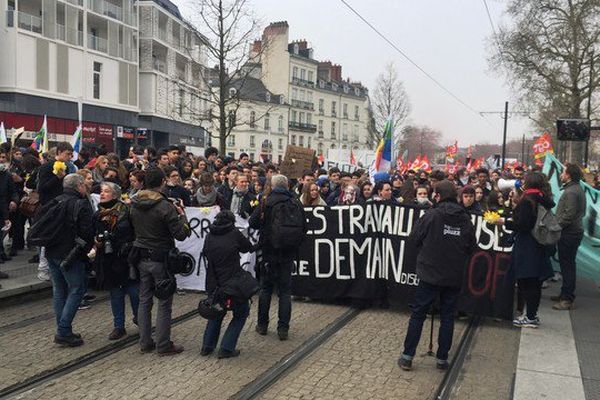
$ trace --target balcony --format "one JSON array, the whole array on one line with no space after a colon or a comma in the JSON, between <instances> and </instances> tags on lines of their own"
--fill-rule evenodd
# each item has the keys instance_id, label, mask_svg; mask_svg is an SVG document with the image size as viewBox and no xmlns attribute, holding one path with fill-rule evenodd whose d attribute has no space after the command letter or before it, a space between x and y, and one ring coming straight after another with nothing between
<instances>
[{"instance_id":1,"label":"balcony","mask_svg":"<svg viewBox=\"0 0 600 400\"><path fill-rule=\"evenodd\" d=\"M168 36L168 32L164 29L158 29L158 39L166 43L169 43Z\"/></svg>"},{"instance_id":2,"label":"balcony","mask_svg":"<svg viewBox=\"0 0 600 400\"><path fill-rule=\"evenodd\" d=\"M118 20L130 25L136 26L136 14L123 13L123 8L109 2L105 0L89 0L89 8L96 13Z\"/></svg>"},{"instance_id":3,"label":"balcony","mask_svg":"<svg viewBox=\"0 0 600 400\"><path fill-rule=\"evenodd\" d=\"M303 101L292 99L291 101L291 105L295 107L296 107L309 110L314 110L314 103Z\"/></svg>"},{"instance_id":4,"label":"balcony","mask_svg":"<svg viewBox=\"0 0 600 400\"><path fill-rule=\"evenodd\" d=\"M291 129L299 131L312 132L316 132L316 128L317 128L315 124L302 123L293 121L290 121L288 126Z\"/></svg>"},{"instance_id":5,"label":"balcony","mask_svg":"<svg viewBox=\"0 0 600 400\"><path fill-rule=\"evenodd\" d=\"M314 82L303 79L296 77L292 77L292 83L300 86L307 87L314 87Z\"/></svg>"},{"instance_id":6,"label":"balcony","mask_svg":"<svg viewBox=\"0 0 600 400\"><path fill-rule=\"evenodd\" d=\"M89 34L88 37L88 47L89 49L98 51L106 53L108 52L108 44L107 39L101 38L100 37Z\"/></svg>"},{"instance_id":7,"label":"balcony","mask_svg":"<svg viewBox=\"0 0 600 400\"><path fill-rule=\"evenodd\" d=\"M77 6L83 7L83 0L65 0L69 3Z\"/></svg>"},{"instance_id":8,"label":"balcony","mask_svg":"<svg viewBox=\"0 0 600 400\"><path fill-rule=\"evenodd\" d=\"M167 73L167 67L166 62L156 58L153 61L153 66L154 70L156 70L162 73Z\"/></svg>"},{"instance_id":9,"label":"balcony","mask_svg":"<svg viewBox=\"0 0 600 400\"><path fill-rule=\"evenodd\" d=\"M18 12L18 27L25 30L40 34L42 34L42 22L41 18L28 14L22 12Z\"/></svg>"}]
</instances>

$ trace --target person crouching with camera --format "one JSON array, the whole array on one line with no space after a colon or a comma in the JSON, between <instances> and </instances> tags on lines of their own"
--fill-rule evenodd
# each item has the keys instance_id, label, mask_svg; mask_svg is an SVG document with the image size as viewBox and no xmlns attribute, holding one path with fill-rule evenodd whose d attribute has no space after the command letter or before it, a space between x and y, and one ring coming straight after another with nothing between
<instances>
[{"instance_id":1,"label":"person crouching with camera","mask_svg":"<svg viewBox=\"0 0 600 400\"><path fill-rule=\"evenodd\" d=\"M127 334L125 328L125 298L128 294L133 312L133 322L137 325L137 315L139 303L139 290L138 283L129 277L129 266L127 262L127 257L134 238L134 233L129 217L129 207L121 201L121 188L116 184L109 182L103 182L100 186L100 199L99 208L94 217L94 223L96 254L94 264L98 288L102 290L109 290L114 329L109 336L109 340L118 340Z\"/></svg>"},{"instance_id":2,"label":"person crouching with camera","mask_svg":"<svg viewBox=\"0 0 600 400\"><path fill-rule=\"evenodd\" d=\"M236 348L238 339L249 314L249 298L243 298L228 296L226 287L235 286L234 280L238 282L240 275L248 274L242 270L240 263L240 253L251 252L252 244L235 226L235 216L230 210L224 210L218 213L214 222L209 226L210 232L205 240L203 252L207 261L207 268L206 291L214 304L220 304L223 309L232 309L233 317L221 341L218 358L227 358L236 357L241 353ZM206 356L212 353L216 347L218 342L222 323L225 313L223 313L218 317L208 321L204 334L201 355Z\"/></svg>"}]
</instances>

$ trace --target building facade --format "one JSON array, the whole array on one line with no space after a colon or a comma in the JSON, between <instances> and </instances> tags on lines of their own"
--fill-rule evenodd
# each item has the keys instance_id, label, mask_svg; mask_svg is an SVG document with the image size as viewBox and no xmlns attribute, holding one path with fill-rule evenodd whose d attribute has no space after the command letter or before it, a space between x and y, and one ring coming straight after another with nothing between
<instances>
[{"instance_id":1,"label":"building facade","mask_svg":"<svg viewBox=\"0 0 600 400\"><path fill-rule=\"evenodd\" d=\"M184 122L184 118L170 114L155 106L149 105L146 98L140 103L140 91L146 96L149 72L146 49L142 49L144 73L140 72L140 55L139 5L143 4L145 16L148 3L154 3L153 9L160 8L172 11L178 9L167 0L145 1L123 0L0 0L0 51L4 56L0 66L0 118L7 128L24 126L26 130L22 144L28 142L40 128L44 115L48 115L48 128L50 141L68 140L74 131L81 114L85 143L103 145L109 150L125 154L129 146L135 142L145 145L164 146L181 134L205 138L199 127ZM186 80L193 75L192 56L185 58ZM153 38L144 24L145 43ZM170 38L176 36L176 29L171 22ZM175 74L180 63L174 55ZM180 29L182 42L188 36Z\"/></svg>"}]
</instances>

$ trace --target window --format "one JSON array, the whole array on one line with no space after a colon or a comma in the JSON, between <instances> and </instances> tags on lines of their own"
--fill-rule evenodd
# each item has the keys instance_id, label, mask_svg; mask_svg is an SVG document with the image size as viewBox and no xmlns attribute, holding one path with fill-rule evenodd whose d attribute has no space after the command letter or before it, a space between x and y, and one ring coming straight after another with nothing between
<instances>
[{"instance_id":1,"label":"window","mask_svg":"<svg viewBox=\"0 0 600 400\"><path fill-rule=\"evenodd\" d=\"M343 116L344 118L348 118L348 105L349 104L345 103L343 105Z\"/></svg>"},{"instance_id":2,"label":"window","mask_svg":"<svg viewBox=\"0 0 600 400\"><path fill-rule=\"evenodd\" d=\"M307 147L310 148L311 146L311 137L308 137L307 140L308 144L307 142Z\"/></svg>"},{"instance_id":3,"label":"window","mask_svg":"<svg viewBox=\"0 0 600 400\"><path fill-rule=\"evenodd\" d=\"M232 110L228 112L229 127L232 128L236 126L236 115L234 111Z\"/></svg>"},{"instance_id":4,"label":"window","mask_svg":"<svg viewBox=\"0 0 600 400\"><path fill-rule=\"evenodd\" d=\"M306 71L305 69L301 69L300 74L301 72L300 79L304 81L306 77Z\"/></svg>"},{"instance_id":5,"label":"window","mask_svg":"<svg viewBox=\"0 0 600 400\"><path fill-rule=\"evenodd\" d=\"M318 145L318 154L321 155L323 154L323 147L324 149L323 143L319 142Z\"/></svg>"},{"instance_id":6,"label":"window","mask_svg":"<svg viewBox=\"0 0 600 400\"><path fill-rule=\"evenodd\" d=\"M250 160L254 160L255 158L255 154L252 152L250 152L249 155Z\"/></svg>"},{"instance_id":7,"label":"window","mask_svg":"<svg viewBox=\"0 0 600 400\"><path fill-rule=\"evenodd\" d=\"M360 96L360 89L358 88L356 88L354 89L355 93L356 96Z\"/></svg>"},{"instance_id":8,"label":"window","mask_svg":"<svg viewBox=\"0 0 600 400\"><path fill-rule=\"evenodd\" d=\"M354 116L355 120L359 120L359 106L355 106L354 109Z\"/></svg>"},{"instance_id":9,"label":"window","mask_svg":"<svg viewBox=\"0 0 600 400\"><path fill-rule=\"evenodd\" d=\"M270 117L269 113L266 113L264 117L264 130L269 131L270 129Z\"/></svg>"},{"instance_id":10,"label":"window","mask_svg":"<svg viewBox=\"0 0 600 400\"><path fill-rule=\"evenodd\" d=\"M183 116L184 105L185 97L185 91L182 89L180 89L179 92L179 106L178 113L180 117Z\"/></svg>"},{"instance_id":11,"label":"window","mask_svg":"<svg viewBox=\"0 0 600 400\"><path fill-rule=\"evenodd\" d=\"M271 94L270 92L266 92L265 94L265 98L266 102L270 102L271 100Z\"/></svg>"},{"instance_id":12,"label":"window","mask_svg":"<svg viewBox=\"0 0 600 400\"><path fill-rule=\"evenodd\" d=\"M255 137L254 135L250 135L249 140L249 144L251 148L254 148L255 146Z\"/></svg>"},{"instance_id":13,"label":"window","mask_svg":"<svg viewBox=\"0 0 600 400\"><path fill-rule=\"evenodd\" d=\"M278 119L278 132L283 132L284 130L284 119L283 115L280 115Z\"/></svg>"},{"instance_id":14,"label":"window","mask_svg":"<svg viewBox=\"0 0 600 400\"><path fill-rule=\"evenodd\" d=\"M299 122L302 124L306 123L305 122L305 114L304 112L300 112L299 115Z\"/></svg>"},{"instance_id":15,"label":"window","mask_svg":"<svg viewBox=\"0 0 600 400\"><path fill-rule=\"evenodd\" d=\"M292 145L296 145L296 135L292 135L291 138L291 143Z\"/></svg>"},{"instance_id":16,"label":"window","mask_svg":"<svg viewBox=\"0 0 600 400\"><path fill-rule=\"evenodd\" d=\"M294 110L292 110L291 113L291 120L292 122L296 122L297 120L297 112Z\"/></svg>"},{"instance_id":17,"label":"window","mask_svg":"<svg viewBox=\"0 0 600 400\"><path fill-rule=\"evenodd\" d=\"M345 123L342 126L342 140L344 141L348 141L348 125L349 124Z\"/></svg>"},{"instance_id":18,"label":"window","mask_svg":"<svg viewBox=\"0 0 600 400\"><path fill-rule=\"evenodd\" d=\"M308 71L308 76L307 80L310 82L313 82L313 71Z\"/></svg>"},{"instance_id":19,"label":"window","mask_svg":"<svg viewBox=\"0 0 600 400\"><path fill-rule=\"evenodd\" d=\"M305 101L305 90L301 89L299 92L299 100L303 102Z\"/></svg>"},{"instance_id":20,"label":"window","mask_svg":"<svg viewBox=\"0 0 600 400\"><path fill-rule=\"evenodd\" d=\"M299 139L299 146L302 146L303 148L304 144L304 136L301 136L300 134Z\"/></svg>"},{"instance_id":21,"label":"window","mask_svg":"<svg viewBox=\"0 0 600 400\"><path fill-rule=\"evenodd\" d=\"M280 138L278 140L278 148L279 150L283 150L283 140L284 139Z\"/></svg>"},{"instance_id":22,"label":"window","mask_svg":"<svg viewBox=\"0 0 600 400\"><path fill-rule=\"evenodd\" d=\"M344 85L343 88L344 93L349 93L349 87L346 85Z\"/></svg>"},{"instance_id":23,"label":"window","mask_svg":"<svg viewBox=\"0 0 600 400\"><path fill-rule=\"evenodd\" d=\"M318 129L319 137L323 137L323 120L319 120L318 123Z\"/></svg>"},{"instance_id":24,"label":"window","mask_svg":"<svg viewBox=\"0 0 600 400\"><path fill-rule=\"evenodd\" d=\"M291 98L293 101L298 99L298 90L296 88L292 88L292 94Z\"/></svg>"},{"instance_id":25,"label":"window","mask_svg":"<svg viewBox=\"0 0 600 400\"><path fill-rule=\"evenodd\" d=\"M325 86L325 82L323 80L319 80L319 86L320 88L324 88Z\"/></svg>"},{"instance_id":26,"label":"window","mask_svg":"<svg viewBox=\"0 0 600 400\"><path fill-rule=\"evenodd\" d=\"M256 116L255 111L251 111L250 114L250 120L249 122L250 128L254 128L256 127L256 123L255 122Z\"/></svg>"},{"instance_id":27,"label":"window","mask_svg":"<svg viewBox=\"0 0 600 400\"><path fill-rule=\"evenodd\" d=\"M331 106L331 116L336 117L337 115L337 105L336 101L332 101Z\"/></svg>"},{"instance_id":28,"label":"window","mask_svg":"<svg viewBox=\"0 0 600 400\"><path fill-rule=\"evenodd\" d=\"M308 103L312 103L312 91L307 91L306 96L306 100Z\"/></svg>"},{"instance_id":29,"label":"window","mask_svg":"<svg viewBox=\"0 0 600 400\"><path fill-rule=\"evenodd\" d=\"M235 145L235 136L234 134L230 134L228 137L228 141L227 145L231 147L234 147Z\"/></svg>"},{"instance_id":30,"label":"window","mask_svg":"<svg viewBox=\"0 0 600 400\"><path fill-rule=\"evenodd\" d=\"M298 67L293 67L292 77L295 79L297 79L298 75Z\"/></svg>"},{"instance_id":31,"label":"window","mask_svg":"<svg viewBox=\"0 0 600 400\"><path fill-rule=\"evenodd\" d=\"M332 90L337 91L338 89L338 85L334 83L332 83Z\"/></svg>"},{"instance_id":32,"label":"window","mask_svg":"<svg viewBox=\"0 0 600 400\"><path fill-rule=\"evenodd\" d=\"M331 126L331 139L335 140L336 138L336 122L334 121L332 121Z\"/></svg>"},{"instance_id":33,"label":"window","mask_svg":"<svg viewBox=\"0 0 600 400\"><path fill-rule=\"evenodd\" d=\"M324 99L319 99L319 113L320 115L324 115Z\"/></svg>"},{"instance_id":34,"label":"window","mask_svg":"<svg viewBox=\"0 0 600 400\"><path fill-rule=\"evenodd\" d=\"M358 125L353 125L352 130L352 140L353 142L357 142L359 141L358 134Z\"/></svg>"},{"instance_id":35,"label":"window","mask_svg":"<svg viewBox=\"0 0 600 400\"><path fill-rule=\"evenodd\" d=\"M312 114L308 113L307 114L306 123L308 124L312 124Z\"/></svg>"},{"instance_id":36,"label":"window","mask_svg":"<svg viewBox=\"0 0 600 400\"><path fill-rule=\"evenodd\" d=\"M94 62L93 67L93 95L94 99L100 99L101 74L102 70L102 64L98 62Z\"/></svg>"}]
</instances>

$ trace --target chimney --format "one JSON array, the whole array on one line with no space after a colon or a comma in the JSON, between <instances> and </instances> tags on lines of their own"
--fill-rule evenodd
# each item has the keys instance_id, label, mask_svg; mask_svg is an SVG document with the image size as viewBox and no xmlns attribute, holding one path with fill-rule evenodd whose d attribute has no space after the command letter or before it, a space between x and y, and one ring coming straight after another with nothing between
<instances>
[{"instance_id":1,"label":"chimney","mask_svg":"<svg viewBox=\"0 0 600 400\"><path fill-rule=\"evenodd\" d=\"M326 61L322 62L319 62L318 65L317 70L317 74L318 78L326 81L330 81L331 79L330 71L332 65L330 61Z\"/></svg>"},{"instance_id":2,"label":"chimney","mask_svg":"<svg viewBox=\"0 0 600 400\"><path fill-rule=\"evenodd\" d=\"M262 48L262 41L260 40L255 40L252 45L252 51L256 53L260 53L260 52Z\"/></svg>"},{"instance_id":3,"label":"chimney","mask_svg":"<svg viewBox=\"0 0 600 400\"><path fill-rule=\"evenodd\" d=\"M342 81L342 66L337 64L335 64L331 66L331 73L330 71L331 79L332 81L336 81L338 82Z\"/></svg>"},{"instance_id":4,"label":"chimney","mask_svg":"<svg viewBox=\"0 0 600 400\"><path fill-rule=\"evenodd\" d=\"M263 36L269 36L276 35L285 34L288 32L289 26L287 22L288 21L279 21L277 22L273 22L268 25L264 30L263 32Z\"/></svg>"},{"instance_id":5,"label":"chimney","mask_svg":"<svg viewBox=\"0 0 600 400\"><path fill-rule=\"evenodd\" d=\"M300 51L307 50L308 46L307 41L304 39L294 42L298 44L299 50Z\"/></svg>"}]
</instances>

